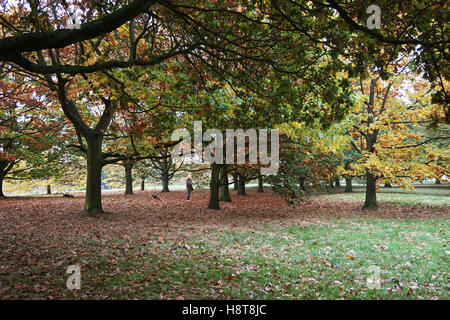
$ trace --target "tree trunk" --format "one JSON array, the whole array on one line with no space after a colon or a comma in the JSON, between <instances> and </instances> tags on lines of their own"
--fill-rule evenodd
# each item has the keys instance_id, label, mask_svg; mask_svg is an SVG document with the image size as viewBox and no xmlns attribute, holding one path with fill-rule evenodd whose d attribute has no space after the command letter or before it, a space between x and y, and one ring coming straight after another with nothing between
<instances>
[{"instance_id":1,"label":"tree trunk","mask_svg":"<svg viewBox=\"0 0 450 320\"><path fill-rule=\"evenodd\" d=\"M346 184L346 186L344 192L348 193L352 193L353 192L352 187L352 179L350 176L349 178L345 178Z\"/></svg>"},{"instance_id":2,"label":"tree trunk","mask_svg":"<svg viewBox=\"0 0 450 320\"><path fill-rule=\"evenodd\" d=\"M441 181L438 179L436 179L435 182L435 184L441 184Z\"/></svg>"},{"instance_id":3,"label":"tree trunk","mask_svg":"<svg viewBox=\"0 0 450 320\"><path fill-rule=\"evenodd\" d=\"M385 183L384 187L387 188L391 188L392 187L390 183Z\"/></svg>"},{"instance_id":4,"label":"tree trunk","mask_svg":"<svg viewBox=\"0 0 450 320\"><path fill-rule=\"evenodd\" d=\"M334 188L334 184L333 181L330 181L329 186L329 188Z\"/></svg>"},{"instance_id":5,"label":"tree trunk","mask_svg":"<svg viewBox=\"0 0 450 320\"><path fill-rule=\"evenodd\" d=\"M233 190L238 190L238 175L237 173L233 173Z\"/></svg>"},{"instance_id":6,"label":"tree trunk","mask_svg":"<svg viewBox=\"0 0 450 320\"><path fill-rule=\"evenodd\" d=\"M367 176L366 187L366 193L365 202L363 206L363 209L372 209L377 208L376 189L376 179L374 175L370 173L367 173L366 178Z\"/></svg>"},{"instance_id":7,"label":"tree trunk","mask_svg":"<svg viewBox=\"0 0 450 320\"><path fill-rule=\"evenodd\" d=\"M239 175L238 182L238 187L237 194L240 195L246 195L245 188L245 181L244 177L240 176Z\"/></svg>"},{"instance_id":8,"label":"tree trunk","mask_svg":"<svg viewBox=\"0 0 450 320\"><path fill-rule=\"evenodd\" d=\"M141 178L141 190L144 191L145 189L145 178Z\"/></svg>"},{"instance_id":9,"label":"tree trunk","mask_svg":"<svg viewBox=\"0 0 450 320\"><path fill-rule=\"evenodd\" d=\"M4 175L0 174L0 198L5 197L4 193L3 192L3 187Z\"/></svg>"},{"instance_id":10,"label":"tree trunk","mask_svg":"<svg viewBox=\"0 0 450 320\"><path fill-rule=\"evenodd\" d=\"M220 165L213 163L211 166L210 190L210 198L208 206L209 210L210 209L220 210L219 200L220 174Z\"/></svg>"},{"instance_id":11,"label":"tree trunk","mask_svg":"<svg viewBox=\"0 0 450 320\"><path fill-rule=\"evenodd\" d=\"M125 195L132 195L133 193L133 185L132 170L134 163L131 161L126 161L124 164L125 170L125 174L126 186Z\"/></svg>"},{"instance_id":12,"label":"tree trunk","mask_svg":"<svg viewBox=\"0 0 450 320\"><path fill-rule=\"evenodd\" d=\"M50 195L51 193L51 185L47 185L47 194Z\"/></svg>"},{"instance_id":13,"label":"tree trunk","mask_svg":"<svg viewBox=\"0 0 450 320\"><path fill-rule=\"evenodd\" d=\"M262 175L259 175L258 178L258 187L257 192L264 192L263 185L263 179Z\"/></svg>"},{"instance_id":14,"label":"tree trunk","mask_svg":"<svg viewBox=\"0 0 450 320\"><path fill-rule=\"evenodd\" d=\"M220 176L221 180L220 181L220 201L230 202L232 201L231 198L229 191L229 184L227 172L227 167L225 166L221 166L220 172Z\"/></svg>"},{"instance_id":15,"label":"tree trunk","mask_svg":"<svg viewBox=\"0 0 450 320\"><path fill-rule=\"evenodd\" d=\"M86 138L87 144L87 178L86 195L84 208L87 213L94 215L98 213L103 213L101 197L101 175L103 163L102 154L102 135L95 135L93 136L89 136Z\"/></svg>"},{"instance_id":16,"label":"tree trunk","mask_svg":"<svg viewBox=\"0 0 450 320\"><path fill-rule=\"evenodd\" d=\"M162 175L162 179L163 185L162 192L170 192L169 187L169 181L167 173L163 173Z\"/></svg>"},{"instance_id":17,"label":"tree trunk","mask_svg":"<svg viewBox=\"0 0 450 320\"><path fill-rule=\"evenodd\" d=\"M3 183L6 176L8 174L15 164L15 162L11 162L8 160L0 160L0 198L5 196L3 192Z\"/></svg>"},{"instance_id":18,"label":"tree trunk","mask_svg":"<svg viewBox=\"0 0 450 320\"><path fill-rule=\"evenodd\" d=\"M300 177L299 180L299 184L300 188L302 191L306 191L305 184L305 179L304 177Z\"/></svg>"},{"instance_id":19,"label":"tree trunk","mask_svg":"<svg viewBox=\"0 0 450 320\"><path fill-rule=\"evenodd\" d=\"M161 165L162 173L162 177L163 187L162 192L169 192L169 167L167 158L164 158L162 161Z\"/></svg>"},{"instance_id":20,"label":"tree trunk","mask_svg":"<svg viewBox=\"0 0 450 320\"><path fill-rule=\"evenodd\" d=\"M336 180L335 178L335 185L336 187L340 187L340 181L338 177Z\"/></svg>"}]
</instances>

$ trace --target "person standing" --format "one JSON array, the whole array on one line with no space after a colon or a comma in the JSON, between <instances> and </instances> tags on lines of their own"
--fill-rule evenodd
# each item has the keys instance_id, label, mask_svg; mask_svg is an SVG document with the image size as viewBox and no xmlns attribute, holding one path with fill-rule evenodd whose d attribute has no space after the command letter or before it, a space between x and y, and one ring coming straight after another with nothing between
<instances>
[{"instance_id":1,"label":"person standing","mask_svg":"<svg viewBox=\"0 0 450 320\"><path fill-rule=\"evenodd\" d=\"M190 176L189 175L186 181L187 195L187 199L185 200L190 201L190 193L195 189L192 186L193 183Z\"/></svg>"}]
</instances>

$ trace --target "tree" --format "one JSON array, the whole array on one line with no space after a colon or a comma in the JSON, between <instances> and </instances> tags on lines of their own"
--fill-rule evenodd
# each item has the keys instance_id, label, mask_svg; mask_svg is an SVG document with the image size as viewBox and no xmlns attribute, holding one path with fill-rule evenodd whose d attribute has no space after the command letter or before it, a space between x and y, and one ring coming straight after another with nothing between
<instances>
[{"instance_id":1,"label":"tree","mask_svg":"<svg viewBox=\"0 0 450 320\"><path fill-rule=\"evenodd\" d=\"M355 162L360 156L360 154L354 150L354 148L349 144L347 149L343 151L343 165L341 165L338 169L338 171L341 175L341 169L345 171L343 172L347 172L350 168L351 163ZM346 184L344 192L347 193L352 193L353 191L352 182L353 176L348 174L343 175L343 176L346 182Z\"/></svg>"},{"instance_id":2,"label":"tree","mask_svg":"<svg viewBox=\"0 0 450 320\"><path fill-rule=\"evenodd\" d=\"M226 202L232 202L229 190L228 170L228 166L226 165L222 165L220 171L220 199L218 200Z\"/></svg>"},{"instance_id":3,"label":"tree","mask_svg":"<svg viewBox=\"0 0 450 320\"><path fill-rule=\"evenodd\" d=\"M280 168L277 175L265 177L265 181L271 185L273 191L285 199L288 203L295 204L301 202L309 189L316 189L320 188L334 177L338 166L340 162L340 154L345 144L345 139L341 134L341 128L337 125L325 128L318 121L313 125L308 125L298 122L284 123L279 126L281 136L280 139Z\"/></svg>"},{"instance_id":4,"label":"tree","mask_svg":"<svg viewBox=\"0 0 450 320\"><path fill-rule=\"evenodd\" d=\"M103 211L101 205L101 169L104 164L125 159L123 155L113 156L102 152L103 136L118 109L126 108L119 99L118 91L126 89L111 70L135 66L144 67L153 66L160 71L164 62L182 57L202 74L212 74L231 85L239 94L257 92L266 104L246 103L249 107L270 106L267 113L293 117L282 121L313 119L318 116L324 122L333 123L345 113L341 103L333 103L337 98L334 92L346 87L345 80L335 81L336 72L346 69L351 77L362 74L368 64L382 65L386 57L410 52L414 55L416 68L424 71L434 87L442 87L434 92L435 102L445 106L449 98L443 82L448 75L445 30L445 21L440 10L445 7L436 2L430 6L423 0L414 5L394 4L390 1L380 1L381 10L392 17L385 26L385 34L365 28L365 8L361 5L338 4L334 1L316 1L307 6L295 1L280 2L274 1L254 3L246 1L238 1L233 4L205 1L192 2L187 0L178 2L134 0L120 7L115 0L104 3L89 1L81 7L83 18L91 21L82 24L80 30L65 30L67 3L61 2L20 0L2 7L5 18L1 21L3 37L0 41L0 60L15 68L14 72L25 72L39 79L43 74L52 92L57 93L64 113L74 126L87 154L88 172L85 209L93 214ZM107 86L102 88L91 87L81 95L81 87L69 92L81 80ZM331 107L317 108L318 101L304 92L311 90ZM96 90L98 94L93 105L87 105L87 95L92 95ZM93 111L92 107L99 109L96 120L85 111ZM256 123L268 125L275 123L264 118ZM382 54L378 48L381 42L387 48ZM342 57L347 57L351 64L342 63ZM360 32L356 35L348 26ZM258 102L251 93L250 99ZM299 87L296 92L289 87ZM153 96L153 107L157 97Z\"/></svg>"},{"instance_id":5,"label":"tree","mask_svg":"<svg viewBox=\"0 0 450 320\"><path fill-rule=\"evenodd\" d=\"M243 31L248 30L250 20L232 13L204 12L196 8L192 10L199 12L196 18L191 19L190 9L177 8L165 2L149 11L145 11L152 2L144 1L133 1L129 6L109 15L113 3L100 7L93 3L82 7L83 13L90 17L98 17L98 21L83 25L79 36L74 37L75 41L68 40L76 31L39 32L55 27L62 28L64 21L64 10L58 10L57 3L42 3L30 1L28 6L8 6L8 18L13 20L28 15L29 19L25 18L22 24L16 26L12 23L1 24L4 31L3 35L8 35L21 29L38 31L25 37L13 36L2 40L3 49L1 59L37 75L45 75L45 79L51 91L56 93L64 113L74 126L79 140L79 148L86 151L88 166L85 210L92 215L103 212L101 204L101 170L104 165L125 159L122 155L112 160L113 155L101 152L104 136L117 110L124 107L116 93L125 88L109 70L115 68L124 68L136 65L143 66L155 66L182 54L190 54L189 61L202 64L208 56L208 63L224 62L227 69L244 59L263 59L260 53L273 44L270 38L261 42L261 51L239 45L247 39ZM94 105L102 110L95 121L83 117L87 110L92 112L85 103L96 94ZM264 35L267 28L260 23L252 29L252 33ZM84 81L90 87L87 92L75 87L75 92L68 91ZM98 29L100 33L95 33L95 27L103 23L107 24ZM35 41L50 40L39 47ZM95 41L90 41L94 36L104 35ZM24 37L29 42L28 50L24 44ZM60 37L56 42L48 38L52 37ZM111 23L111 19L118 18L118 23ZM221 38L227 39L225 48ZM36 51L25 55L25 51ZM72 47L63 47L73 43ZM26 8L20 12L19 7ZM193 29L192 25L199 27Z\"/></svg>"},{"instance_id":6,"label":"tree","mask_svg":"<svg viewBox=\"0 0 450 320\"><path fill-rule=\"evenodd\" d=\"M122 164L125 170L125 176L126 186L125 195L132 195L133 193L133 181L132 170L135 163L135 161L133 160L124 160Z\"/></svg>"},{"instance_id":7,"label":"tree","mask_svg":"<svg viewBox=\"0 0 450 320\"><path fill-rule=\"evenodd\" d=\"M26 77L18 75L9 80L4 73L0 73L0 86L1 90L0 101L0 197L4 197L3 188L3 180L8 179L16 180L38 178L47 178L58 175L60 162L65 152L64 148L71 133L68 129L64 117L51 105L47 105L48 97L35 94L44 91L41 85L30 82Z\"/></svg>"},{"instance_id":8,"label":"tree","mask_svg":"<svg viewBox=\"0 0 450 320\"><path fill-rule=\"evenodd\" d=\"M1 59L13 61L20 58L23 53L47 49L60 48L85 40L90 40L110 32L116 29L128 21L134 18L148 9L150 5L155 3L155 1L143 0L135 0L119 9L108 13L95 20L81 25L79 29L71 30L66 29L46 30L50 25L46 22L44 32L23 32L35 28L37 24L29 22L36 22L37 18L49 19L50 16L45 14L46 9L53 9L55 13L67 12L68 7L65 1L62 8L56 8L59 4L55 2L51 3L47 3L41 7L39 2L29 1L31 12L24 10L21 13L26 17L23 25L19 26L14 24L14 20L21 17L14 9L19 7L28 8L23 4L27 1L17 1L15 7L11 4L5 4L2 9L7 10L6 15L6 20L3 20L2 26L7 33L3 33L3 37L0 41L0 45ZM17 32L20 28L24 29L17 35L7 37L7 34ZM61 26L61 17L54 16L53 18L60 23L57 25ZM95 4L90 8L91 10L103 8L95 8ZM104 9L98 11L104 14Z\"/></svg>"},{"instance_id":9,"label":"tree","mask_svg":"<svg viewBox=\"0 0 450 320\"><path fill-rule=\"evenodd\" d=\"M367 26L369 15L366 10L369 5L365 2L340 2L333 0L312 1L307 7L300 1L289 1L283 2L273 1L260 3L264 11L274 16L270 22L274 27L307 35L320 42L330 50L338 53L350 60L355 68L351 72L350 77L363 75L368 67L375 67L381 71L383 79L389 73L385 68L386 62L408 54L413 60L411 66L418 73L423 73L423 77L429 81L433 92L433 103L441 106L444 116L439 119L445 123L450 123L449 96L445 82L449 78L448 57L448 46L449 42L446 21L447 4L443 1L429 1L425 0L397 2L387 0L377 1L376 5L380 8L382 15L382 30L372 29ZM320 28L316 27L319 20ZM312 15L315 19L309 20Z\"/></svg>"},{"instance_id":10,"label":"tree","mask_svg":"<svg viewBox=\"0 0 450 320\"><path fill-rule=\"evenodd\" d=\"M367 81L361 79L355 86L359 92L359 102L349 118L349 125L348 132L352 139L351 144L354 150L360 155L358 160L350 165L350 169L342 171L347 174L358 176L365 173L366 179L366 196L363 208L377 208L376 189L377 181L384 183L393 183L406 187L416 180L436 175L439 170L439 161L448 162L448 152L433 147L432 142L450 137L446 135L427 138L423 133L423 123L432 123L434 118L443 116L443 112L438 105L432 104L429 92L430 84L418 75L405 71L408 65L403 61L403 69L390 79L385 81L376 76ZM399 66L391 65L392 71Z\"/></svg>"},{"instance_id":11,"label":"tree","mask_svg":"<svg viewBox=\"0 0 450 320\"><path fill-rule=\"evenodd\" d=\"M232 176L233 178L233 190L237 191L238 189L238 176L236 172L233 172Z\"/></svg>"},{"instance_id":12,"label":"tree","mask_svg":"<svg viewBox=\"0 0 450 320\"><path fill-rule=\"evenodd\" d=\"M272 29L301 34L314 41L324 44L332 50L338 50L353 45L350 40L355 40L373 47L374 44L390 45L394 50L414 52L415 64L424 68L431 81L441 82L441 90L437 96L441 99L449 97L441 80L448 76L448 62L446 50L449 40L445 38L445 14L446 4L442 1L431 2L423 0L413 2L394 3L386 0L377 2L381 12L390 19L383 19L383 33L366 27L367 15L365 3L347 4L331 0L316 1L306 6L297 1L281 2L275 1L259 2L257 6L252 2L244 1L223 5L219 3L199 1L193 4L189 1L182 1L176 4L164 1L134 0L120 8L113 2L106 4L91 2L82 4L83 16L92 20L83 22L78 30L66 30L67 13L68 6L67 2L41 2L20 0L13 3L6 3L2 8L5 16L2 21L3 37L0 41L0 60L16 63L32 72L43 73L63 72L68 73L93 72L118 67L123 68L148 62L135 57L127 61L113 60L84 65L70 66L40 66L35 64L32 56L23 57L24 53L65 47L80 42L86 43L93 39L110 33L129 21L133 21L150 11L154 13L154 20L166 18L174 24L178 23L181 31L186 27L182 22L196 26L199 35L205 31L232 42L226 33L231 31L214 22L221 16L225 17L225 21L231 22L240 16L253 30L260 25L269 25ZM368 49L367 54L372 55L373 51ZM203 37L203 42L211 39ZM425 50L416 50L420 46Z\"/></svg>"},{"instance_id":13,"label":"tree","mask_svg":"<svg viewBox=\"0 0 450 320\"><path fill-rule=\"evenodd\" d=\"M264 192L263 185L263 177L264 176L260 175L258 177L258 187L257 191L260 192Z\"/></svg>"},{"instance_id":14,"label":"tree","mask_svg":"<svg viewBox=\"0 0 450 320\"><path fill-rule=\"evenodd\" d=\"M151 158L148 164L153 170L151 170L151 176L158 179L162 181L162 192L169 192L169 183L173 178L176 173L180 171L183 165L183 162L175 163L171 155L171 148L164 146L166 147L159 148L157 152L158 158Z\"/></svg>"},{"instance_id":15,"label":"tree","mask_svg":"<svg viewBox=\"0 0 450 320\"><path fill-rule=\"evenodd\" d=\"M237 195L245 196L246 194L246 181L247 177L245 174L245 167L243 171L241 167L241 170L238 169L238 186Z\"/></svg>"},{"instance_id":16,"label":"tree","mask_svg":"<svg viewBox=\"0 0 450 320\"><path fill-rule=\"evenodd\" d=\"M134 170L136 178L139 178L141 181L141 191L145 190L145 183L148 178L153 176L157 174L153 173L154 169L150 166L148 158L143 160L139 161L135 164L135 170Z\"/></svg>"}]
</instances>

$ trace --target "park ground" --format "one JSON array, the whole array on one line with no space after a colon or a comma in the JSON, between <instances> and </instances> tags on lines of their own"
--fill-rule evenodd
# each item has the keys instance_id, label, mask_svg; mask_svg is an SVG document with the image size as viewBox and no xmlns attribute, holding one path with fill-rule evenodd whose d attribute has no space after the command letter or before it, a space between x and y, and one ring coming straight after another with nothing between
<instances>
[{"instance_id":1,"label":"park ground","mask_svg":"<svg viewBox=\"0 0 450 320\"><path fill-rule=\"evenodd\" d=\"M301 205L290 207L267 189L263 194L250 189L247 196L238 196L232 191L233 203L221 203L221 211L207 210L208 190L195 190L188 204L184 192L157 193L163 201L153 200L150 196L154 191L139 191L133 196L124 196L121 192L105 193L103 204L108 214L95 218L82 215L83 194L75 194L74 200L57 197L14 197L0 200L0 299L326 299L450 299L449 199L450 188L429 186L410 191L380 188L378 198L380 206L378 210L361 211L364 195L362 186L355 188L356 193L344 194L342 188L309 196ZM81 290L68 290L66 268L71 265L79 265L81 272ZM368 277L376 277L379 270L379 288L368 288Z\"/></svg>"}]
</instances>

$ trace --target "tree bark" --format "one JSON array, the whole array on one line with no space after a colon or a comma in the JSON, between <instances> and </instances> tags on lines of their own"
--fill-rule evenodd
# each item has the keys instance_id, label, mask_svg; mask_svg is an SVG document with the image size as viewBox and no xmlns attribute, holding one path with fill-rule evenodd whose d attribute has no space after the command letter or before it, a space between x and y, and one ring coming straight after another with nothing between
<instances>
[{"instance_id":1,"label":"tree bark","mask_svg":"<svg viewBox=\"0 0 450 320\"><path fill-rule=\"evenodd\" d=\"M363 209L373 209L378 207L377 203L376 194L376 177L371 173L367 173L366 176L366 193L365 202L363 206Z\"/></svg>"},{"instance_id":2,"label":"tree bark","mask_svg":"<svg viewBox=\"0 0 450 320\"><path fill-rule=\"evenodd\" d=\"M302 191L306 191L305 184L305 179L304 177L300 177L299 180L299 184L300 188Z\"/></svg>"},{"instance_id":3,"label":"tree bark","mask_svg":"<svg viewBox=\"0 0 450 320\"><path fill-rule=\"evenodd\" d=\"M335 185L336 187L340 187L340 181L338 177L336 180L335 178Z\"/></svg>"},{"instance_id":4,"label":"tree bark","mask_svg":"<svg viewBox=\"0 0 450 320\"><path fill-rule=\"evenodd\" d=\"M3 184L4 178L5 176L1 174L0 175L0 198L5 197L4 193L3 192Z\"/></svg>"},{"instance_id":5,"label":"tree bark","mask_svg":"<svg viewBox=\"0 0 450 320\"><path fill-rule=\"evenodd\" d=\"M86 138L87 144L87 178L86 195L84 208L87 213L94 215L98 213L103 213L102 203L101 198L101 174L103 165L102 152L102 140L103 138L101 134L97 135L93 135Z\"/></svg>"},{"instance_id":6,"label":"tree bark","mask_svg":"<svg viewBox=\"0 0 450 320\"><path fill-rule=\"evenodd\" d=\"M349 178L345 178L346 184L346 186L344 192L347 193L351 193L353 192L352 187L352 179L350 176Z\"/></svg>"},{"instance_id":7,"label":"tree bark","mask_svg":"<svg viewBox=\"0 0 450 320\"><path fill-rule=\"evenodd\" d=\"M238 175L237 173L233 173L233 190L236 190L237 192L238 188Z\"/></svg>"},{"instance_id":8,"label":"tree bark","mask_svg":"<svg viewBox=\"0 0 450 320\"><path fill-rule=\"evenodd\" d=\"M221 201L230 202L232 201L231 198L229 191L229 184L227 172L227 167L224 165L222 165L220 171L220 198L219 200Z\"/></svg>"},{"instance_id":9,"label":"tree bark","mask_svg":"<svg viewBox=\"0 0 450 320\"><path fill-rule=\"evenodd\" d=\"M47 185L47 194L50 195L51 193L51 185Z\"/></svg>"},{"instance_id":10,"label":"tree bark","mask_svg":"<svg viewBox=\"0 0 450 320\"><path fill-rule=\"evenodd\" d=\"M439 179L435 179L435 184L441 184L441 181Z\"/></svg>"},{"instance_id":11,"label":"tree bark","mask_svg":"<svg viewBox=\"0 0 450 320\"><path fill-rule=\"evenodd\" d=\"M213 163L211 166L210 190L210 198L208 206L209 210L210 209L220 210L219 200L220 174L220 165Z\"/></svg>"},{"instance_id":12,"label":"tree bark","mask_svg":"<svg viewBox=\"0 0 450 320\"><path fill-rule=\"evenodd\" d=\"M141 190L144 191L145 189L145 178L141 178Z\"/></svg>"},{"instance_id":13,"label":"tree bark","mask_svg":"<svg viewBox=\"0 0 450 320\"><path fill-rule=\"evenodd\" d=\"M162 180L163 184L162 188L162 192L170 192L169 187L169 181L167 173L163 173L162 176Z\"/></svg>"},{"instance_id":14,"label":"tree bark","mask_svg":"<svg viewBox=\"0 0 450 320\"><path fill-rule=\"evenodd\" d=\"M155 3L144 0L135 0L117 10L95 20L91 22L82 24L82 28L73 30L63 29L42 32L26 33L21 33L13 36L0 39L0 54L5 55L8 53L9 57L19 56L24 52L30 52L56 48L62 48L70 45L79 42L96 38L112 31L144 12L148 11L150 6ZM76 71L80 73L84 71Z\"/></svg>"},{"instance_id":15,"label":"tree bark","mask_svg":"<svg viewBox=\"0 0 450 320\"><path fill-rule=\"evenodd\" d=\"M161 165L162 173L162 179L163 185L162 192L170 192L169 187L169 167L167 158L164 158L162 161Z\"/></svg>"},{"instance_id":16,"label":"tree bark","mask_svg":"<svg viewBox=\"0 0 450 320\"><path fill-rule=\"evenodd\" d=\"M0 197L5 197L5 196L3 192L3 183L6 176L12 169L17 162L15 161L4 160L0 160Z\"/></svg>"},{"instance_id":17,"label":"tree bark","mask_svg":"<svg viewBox=\"0 0 450 320\"><path fill-rule=\"evenodd\" d=\"M132 170L134 163L131 161L128 161L124 162L125 171L125 175L126 185L125 195L132 195L133 193L133 185Z\"/></svg>"},{"instance_id":18,"label":"tree bark","mask_svg":"<svg viewBox=\"0 0 450 320\"><path fill-rule=\"evenodd\" d=\"M258 178L258 187L257 192L264 192L263 185L263 179L262 175L259 175Z\"/></svg>"},{"instance_id":19,"label":"tree bark","mask_svg":"<svg viewBox=\"0 0 450 320\"><path fill-rule=\"evenodd\" d=\"M329 186L329 188L334 188L334 184L333 181L330 181Z\"/></svg>"},{"instance_id":20,"label":"tree bark","mask_svg":"<svg viewBox=\"0 0 450 320\"><path fill-rule=\"evenodd\" d=\"M245 178L241 176L239 176L238 179L238 187L237 194L240 195L246 195L245 188Z\"/></svg>"},{"instance_id":21,"label":"tree bark","mask_svg":"<svg viewBox=\"0 0 450 320\"><path fill-rule=\"evenodd\" d=\"M362 209L374 209L378 207L377 203L376 194L376 179L375 175L367 171L366 172L366 189L365 202ZM367 104L367 108L369 112L369 115L367 119L367 125L369 126L375 121L374 108L376 93L376 84L379 78L375 78L377 79L372 79L370 89L369 100ZM372 154L375 153L375 146L377 141L378 133L378 129L366 132L365 136L366 142L366 148L365 150ZM388 93L392 83L388 87L384 95L384 99L382 103L381 109L384 109L387 98Z\"/></svg>"}]
</instances>

